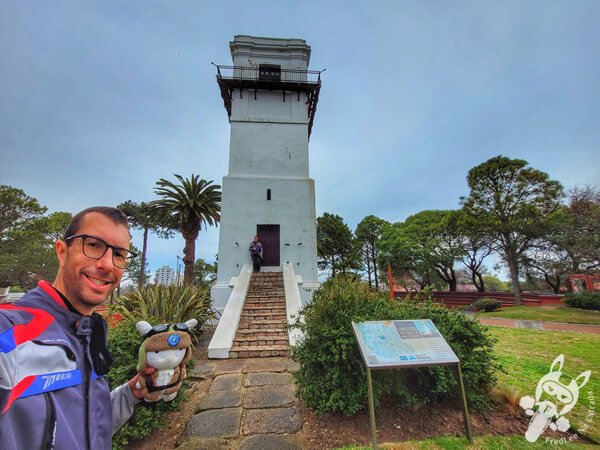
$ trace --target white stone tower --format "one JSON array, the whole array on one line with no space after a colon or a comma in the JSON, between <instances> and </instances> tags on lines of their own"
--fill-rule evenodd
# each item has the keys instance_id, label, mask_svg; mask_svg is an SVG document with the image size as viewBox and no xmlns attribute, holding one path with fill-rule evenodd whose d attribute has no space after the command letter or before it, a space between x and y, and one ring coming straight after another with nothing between
<instances>
[{"instance_id":1,"label":"white stone tower","mask_svg":"<svg viewBox=\"0 0 600 450\"><path fill-rule=\"evenodd\" d=\"M309 160L308 143L316 110L320 87L320 71L308 71L311 49L303 39L282 39L238 35L229 43L234 66L217 66L217 79L231 126L229 160L229 173L223 179L217 282L212 290L214 306L222 312L232 292L232 277L238 277L243 267L251 263L248 247L254 236L258 235L264 249L263 271L281 271L285 264L296 273L303 304L310 300L313 290L318 287L317 270L315 193L314 182L309 176Z\"/></svg>"}]
</instances>

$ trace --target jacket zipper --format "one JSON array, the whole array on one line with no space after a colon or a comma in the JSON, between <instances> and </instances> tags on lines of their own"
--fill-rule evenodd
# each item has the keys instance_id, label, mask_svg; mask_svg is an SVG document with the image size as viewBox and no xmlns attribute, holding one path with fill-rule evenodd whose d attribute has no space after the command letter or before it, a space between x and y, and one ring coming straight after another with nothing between
<instances>
[{"instance_id":1,"label":"jacket zipper","mask_svg":"<svg viewBox=\"0 0 600 450\"><path fill-rule=\"evenodd\" d=\"M46 422L43 436L42 449L45 450L50 450L54 449L55 444L56 430L56 426L57 422L56 417L56 412L54 403L51 397L50 393L45 393L44 396L47 412Z\"/></svg>"},{"instance_id":2,"label":"jacket zipper","mask_svg":"<svg viewBox=\"0 0 600 450\"><path fill-rule=\"evenodd\" d=\"M83 362L85 375L84 375L82 384L84 397L84 419L85 437L85 441L86 449L90 449L91 447L89 431L89 385L91 376L90 363L88 354L89 346L89 339L86 338L82 344L84 348Z\"/></svg>"}]
</instances>

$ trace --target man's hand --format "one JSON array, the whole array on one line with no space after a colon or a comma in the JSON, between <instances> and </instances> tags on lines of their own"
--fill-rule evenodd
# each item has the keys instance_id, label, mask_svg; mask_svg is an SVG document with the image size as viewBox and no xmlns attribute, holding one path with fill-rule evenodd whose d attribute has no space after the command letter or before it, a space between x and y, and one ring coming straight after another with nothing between
<instances>
[{"instance_id":1,"label":"man's hand","mask_svg":"<svg viewBox=\"0 0 600 450\"><path fill-rule=\"evenodd\" d=\"M153 374L157 369L150 367L146 367L143 371L130 380L128 384L133 394L137 399L141 400L144 398L141 390L138 381L141 376L145 376Z\"/></svg>"}]
</instances>

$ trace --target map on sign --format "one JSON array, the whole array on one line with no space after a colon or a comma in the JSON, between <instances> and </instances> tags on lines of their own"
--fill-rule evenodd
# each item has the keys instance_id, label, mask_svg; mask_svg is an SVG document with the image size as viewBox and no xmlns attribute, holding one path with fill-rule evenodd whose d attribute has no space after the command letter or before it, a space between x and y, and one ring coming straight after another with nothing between
<instances>
[{"instance_id":1,"label":"map on sign","mask_svg":"<svg viewBox=\"0 0 600 450\"><path fill-rule=\"evenodd\" d=\"M423 320L377 321L357 323L352 324L359 343L360 350L368 367L407 366L417 366L433 364L458 363L459 360L430 319Z\"/></svg>"}]
</instances>

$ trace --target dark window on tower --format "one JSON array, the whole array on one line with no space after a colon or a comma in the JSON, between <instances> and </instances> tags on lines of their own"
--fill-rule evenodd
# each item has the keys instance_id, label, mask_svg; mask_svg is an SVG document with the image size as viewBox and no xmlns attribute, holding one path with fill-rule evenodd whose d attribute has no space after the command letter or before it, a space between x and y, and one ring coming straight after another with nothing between
<instances>
[{"instance_id":1,"label":"dark window on tower","mask_svg":"<svg viewBox=\"0 0 600 450\"><path fill-rule=\"evenodd\" d=\"M280 81L281 77L281 67L278 65L265 65L261 64L259 67L259 80L266 81Z\"/></svg>"},{"instance_id":2,"label":"dark window on tower","mask_svg":"<svg viewBox=\"0 0 600 450\"><path fill-rule=\"evenodd\" d=\"M267 189L267 201L270 201L271 199L271 189L269 189L271 188Z\"/></svg>"}]
</instances>

